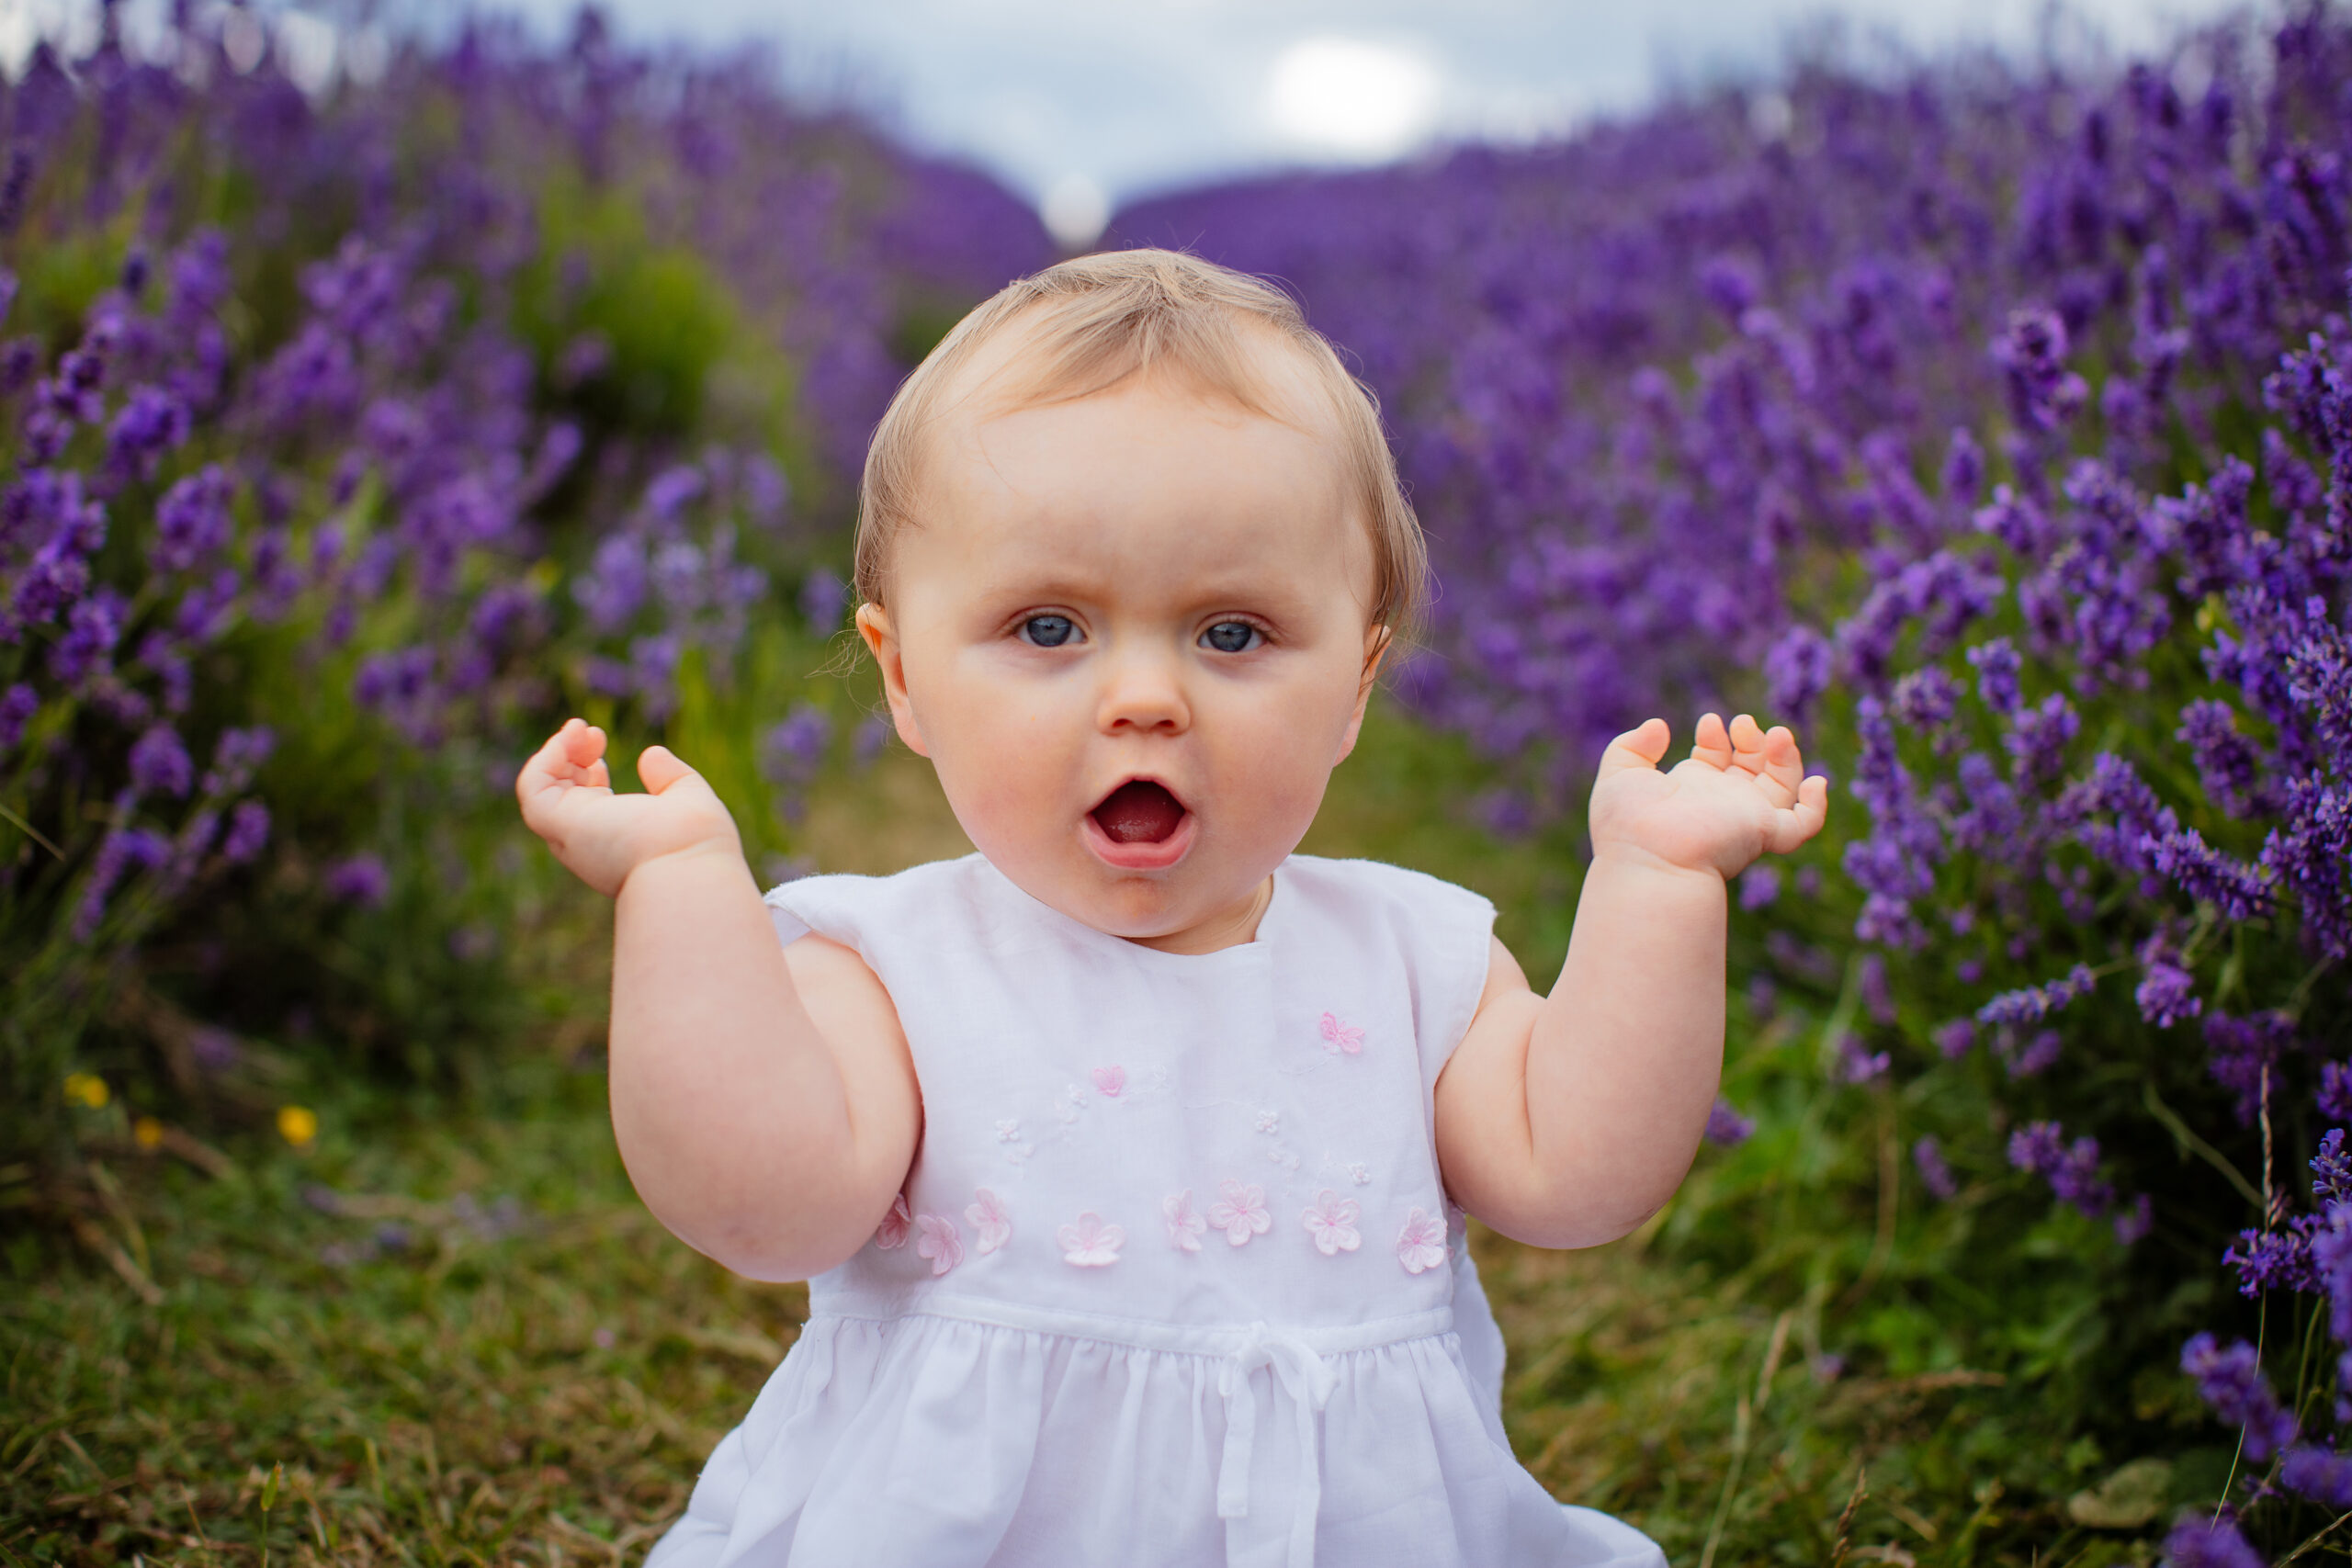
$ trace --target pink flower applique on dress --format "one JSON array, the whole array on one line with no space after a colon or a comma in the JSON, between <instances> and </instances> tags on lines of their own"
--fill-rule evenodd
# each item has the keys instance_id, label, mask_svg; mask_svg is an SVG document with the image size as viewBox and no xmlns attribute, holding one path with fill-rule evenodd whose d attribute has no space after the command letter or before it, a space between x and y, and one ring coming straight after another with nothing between
<instances>
[{"instance_id":1,"label":"pink flower applique on dress","mask_svg":"<svg viewBox=\"0 0 2352 1568\"><path fill-rule=\"evenodd\" d=\"M1001 1201L989 1189L977 1189L976 1201L965 1210L965 1218L975 1228L977 1250L981 1256L992 1253L1005 1244L1011 1234L1009 1216Z\"/></svg>"},{"instance_id":2,"label":"pink flower applique on dress","mask_svg":"<svg viewBox=\"0 0 2352 1568\"><path fill-rule=\"evenodd\" d=\"M1078 1267L1103 1267L1116 1262L1125 1236L1123 1227L1103 1222L1094 1212L1081 1213L1074 1224L1059 1226L1056 1236L1063 1249L1066 1263Z\"/></svg>"},{"instance_id":3,"label":"pink flower applique on dress","mask_svg":"<svg viewBox=\"0 0 2352 1568\"><path fill-rule=\"evenodd\" d=\"M1358 1055L1363 1051L1365 1032L1363 1028L1345 1024L1334 1013L1327 1011L1320 1017L1320 1031L1327 1053Z\"/></svg>"},{"instance_id":4,"label":"pink flower applique on dress","mask_svg":"<svg viewBox=\"0 0 2352 1568\"><path fill-rule=\"evenodd\" d=\"M1433 1215L1415 1206L1409 1212L1398 1239L1397 1251L1400 1263L1409 1272L1417 1275L1430 1269L1445 1266L1448 1257L1446 1246L1447 1229L1442 1214Z\"/></svg>"},{"instance_id":5,"label":"pink flower applique on dress","mask_svg":"<svg viewBox=\"0 0 2352 1568\"><path fill-rule=\"evenodd\" d=\"M1118 1098L1125 1088L1126 1075L1123 1066L1113 1065L1091 1069L1091 1077L1097 1089L1107 1098Z\"/></svg>"},{"instance_id":6,"label":"pink flower applique on dress","mask_svg":"<svg viewBox=\"0 0 2352 1568\"><path fill-rule=\"evenodd\" d=\"M1360 1246L1361 1236L1356 1225L1361 1211L1357 1201L1341 1199L1331 1190L1326 1189L1319 1193L1316 1204L1305 1211L1304 1221L1317 1250L1328 1258L1342 1251L1353 1251Z\"/></svg>"},{"instance_id":7,"label":"pink flower applique on dress","mask_svg":"<svg viewBox=\"0 0 2352 1568\"><path fill-rule=\"evenodd\" d=\"M1171 1245L1178 1249L1196 1253L1201 1250L1201 1238L1207 1227L1207 1222L1193 1208L1191 1189L1164 1198L1162 1207Z\"/></svg>"},{"instance_id":8,"label":"pink flower applique on dress","mask_svg":"<svg viewBox=\"0 0 2352 1568\"><path fill-rule=\"evenodd\" d=\"M943 1275L960 1263L963 1258L963 1247L959 1231L951 1218L925 1213L915 1216L915 1225L920 1234L914 1247L918 1256L931 1260L933 1277Z\"/></svg>"},{"instance_id":9,"label":"pink flower applique on dress","mask_svg":"<svg viewBox=\"0 0 2352 1568\"><path fill-rule=\"evenodd\" d=\"M878 1249L890 1250L903 1247L908 1240L911 1225L911 1213L902 1191L895 1197L890 1211L884 1218L875 1234L874 1242Z\"/></svg>"},{"instance_id":10,"label":"pink flower applique on dress","mask_svg":"<svg viewBox=\"0 0 2352 1568\"><path fill-rule=\"evenodd\" d=\"M1208 1224L1224 1232L1231 1247L1244 1246L1255 1235L1267 1234L1272 1223L1263 1201L1263 1188L1255 1184L1246 1186L1237 1179L1228 1179L1219 1182L1220 1201L1209 1210Z\"/></svg>"}]
</instances>

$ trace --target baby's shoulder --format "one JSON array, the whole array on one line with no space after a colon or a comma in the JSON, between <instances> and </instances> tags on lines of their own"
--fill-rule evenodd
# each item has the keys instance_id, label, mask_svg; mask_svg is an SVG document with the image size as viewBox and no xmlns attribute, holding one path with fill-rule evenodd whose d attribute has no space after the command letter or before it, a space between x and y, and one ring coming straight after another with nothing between
<instances>
[{"instance_id":1,"label":"baby's shoulder","mask_svg":"<svg viewBox=\"0 0 2352 1568\"><path fill-rule=\"evenodd\" d=\"M1283 864L1283 878L1304 899L1357 909L1374 908L1407 919L1464 919L1490 922L1495 912L1491 902L1475 891L1422 872L1378 861L1294 854Z\"/></svg>"},{"instance_id":2,"label":"baby's shoulder","mask_svg":"<svg viewBox=\"0 0 2352 1568\"><path fill-rule=\"evenodd\" d=\"M773 887L763 896L782 937L788 942L810 931L868 953L874 938L884 931L908 930L910 923L956 919L959 910L968 915L986 900L986 863L977 853L957 859L922 863L888 875L834 874L806 876Z\"/></svg>"}]
</instances>

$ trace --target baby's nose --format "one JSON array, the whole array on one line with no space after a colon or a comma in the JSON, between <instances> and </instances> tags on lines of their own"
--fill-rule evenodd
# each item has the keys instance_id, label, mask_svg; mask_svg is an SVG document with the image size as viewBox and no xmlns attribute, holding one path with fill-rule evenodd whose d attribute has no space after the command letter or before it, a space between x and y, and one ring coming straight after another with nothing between
<instances>
[{"instance_id":1,"label":"baby's nose","mask_svg":"<svg viewBox=\"0 0 2352 1568\"><path fill-rule=\"evenodd\" d=\"M1104 733L1144 731L1180 733L1190 727L1191 714L1179 671L1169 660L1138 651L1104 660L1104 677L1098 705L1098 726Z\"/></svg>"}]
</instances>

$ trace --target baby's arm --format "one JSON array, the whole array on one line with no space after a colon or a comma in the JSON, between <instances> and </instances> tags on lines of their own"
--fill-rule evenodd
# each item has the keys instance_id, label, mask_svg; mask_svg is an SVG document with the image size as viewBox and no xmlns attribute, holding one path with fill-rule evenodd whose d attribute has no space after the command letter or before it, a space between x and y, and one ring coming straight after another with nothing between
<instances>
[{"instance_id":1,"label":"baby's arm","mask_svg":"<svg viewBox=\"0 0 2352 1568\"><path fill-rule=\"evenodd\" d=\"M847 1259L872 1234L905 1179L920 1133L920 1100L903 1033L888 993L854 950L812 935L781 947L726 809L701 777L662 747L649 748L638 762L648 794L623 795L610 790L602 731L573 718L525 765L515 786L526 822L582 881L616 898L609 1086L616 1141L636 1189L657 1218L688 1244L740 1274L764 1280L802 1280Z\"/></svg>"},{"instance_id":2,"label":"baby's arm","mask_svg":"<svg viewBox=\"0 0 2352 1568\"><path fill-rule=\"evenodd\" d=\"M1538 1246L1595 1246L1627 1234L1670 1198L1693 1158L1718 1087L1724 1034L1727 881L1764 852L1787 852L1818 832L1826 816L1826 781L1804 778L1796 742L1784 728L1767 734L1743 714L1728 728L1711 714L1700 720L1692 756L1667 773L1657 771L1670 737L1657 718L1611 742L1594 788L1591 814L1594 857L1582 888L1565 966L1548 999L1537 996L1507 950L1496 942L1480 1010L1436 1086L1437 1144L1445 1183L1457 1201L1498 1232Z\"/></svg>"}]
</instances>

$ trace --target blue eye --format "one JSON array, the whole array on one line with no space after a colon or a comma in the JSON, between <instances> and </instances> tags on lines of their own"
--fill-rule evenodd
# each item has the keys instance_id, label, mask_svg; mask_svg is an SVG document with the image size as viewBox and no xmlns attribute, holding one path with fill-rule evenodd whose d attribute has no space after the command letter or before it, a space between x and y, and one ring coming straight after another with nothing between
<instances>
[{"instance_id":1,"label":"blue eye","mask_svg":"<svg viewBox=\"0 0 2352 1568\"><path fill-rule=\"evenodd\" d=\"M1076 634L1074 623L1067 616L1048 614L1031 616L1023 622L1021 630L1024 639L1040 648L1057 648L1069 642Z\"/></svg>"},{"instance_id":2,"label":"blue eye","mask_svg":"<svg viewBox=\"0 0 2352 1568\"><path fill-rule=\"evenodd\" d=\"M1230 620L1214 624L1202 634L1201 643L1216 650L1228 654L1248 651L1262 640L1262 635L1255 626L1243 621Z\"/></svg>"}]
</instances>

